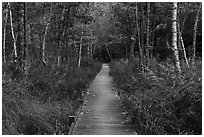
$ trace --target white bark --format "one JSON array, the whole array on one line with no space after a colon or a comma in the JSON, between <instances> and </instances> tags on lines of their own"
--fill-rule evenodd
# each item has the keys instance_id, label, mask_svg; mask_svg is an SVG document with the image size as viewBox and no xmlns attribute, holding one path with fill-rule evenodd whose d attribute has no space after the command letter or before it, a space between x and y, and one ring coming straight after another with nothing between
<instances>
[{"instance_id":1,"label":"white bark","mask_svg":"<svg viewBox=\"0 0 204 137\"><path fill-rule=\"evenodd\" d=\"M15 57L14 62L18 61L17 60L17 56L18 58L17 53L16 40L15 34L14 33L13 22L12 15L11 6L9 2L8 3L9 8L10 18L11 31L13 39L14 55L14 59Z\"/></svg>"},{"instance_id":2,"label":"white bark","mask_svg":"<svg viewBox=\"0 0 204 137\"><path fill-rule=\"evenodd\" d=\"M112 60L112 58L109 51L107 47L107 45L105 45L105 47L111 60Z\"/></svg>"},{"instance_id":3,"label":"white bark","mask_svg":"<svg viewBox=\"0 0 204 137\"><path fill-rule=\"evenodd\" d=\"M90 59L91 50L90 52L91 49L90 48L91 45L90 42L87 46L87 59L89 62Z\"/></svg>"},{"instance_id":4,"label":"white bark","mask_svg":"<svg viewBox=\"0 0 204 137\"><path fill-rule=\"evenodd\" d=\"M81 59L82 47L82 41L83 37L82 39L83 35L81 38L80 48L79 46L79 54L78 65L78 69L80 67L81 63Z\"/></svg>"},{"instance_id":5,"label":"white bark","mask_svg":"<svg viewBox=\"0 0 204 137\"><path fill-rule=\"evenodd\" d=\"M46 39L47 35L49 26L49 23L47 23L46 26L43 40L42 51L42 60L45 64L46 62L45 57L45 53Z\"/></svg>"},{"instance_id":6,"label":"white bark","mask_svg":"<svg viewBox=\"0 0 204 137\"><path fill-rule=\"evenodd\" d=\"M178 22L178 29L179 39L179 43L181 43L181 47L183 52L184 58L188 68L190 68L188 60L186 54L186 52L183 40L182 35L182 30L180 30L180 26Z\"/></svg>"},{"instance_id":7,"label":"white bark","mask_svg":"<svg viewBox=\"0 0 204 137\"><path fill-rule=\"evenodd\" d=\"M199 19L200 9L200 5L199 5L196 16L194 26L193 32L194 30L193 37L193 52L192 65L194 66L195 65L196 51L196 42L197 28L198 23Z\"/></svg>"},{"instance_id":8,"label":"white bark","mask_svg":"<svg viewBox=\"0 0 204 137\"><path fill-rule=\"evenodd\" d=\"M81 59L82 49L83 35L83 23L82 26L82 35L80 41L79 53L78 64L78 69L81 65Z\"/></svg>"},{"instance_id":9,"label":"white bark","mask_svg":"<svg viewBox=\"0 0 204 137\"><path fill-rule=\"evenodd\" d=\"M149 37L150 33L150 2L148 2L147 5L147 32L146 45L147 45L146 49L147 63L147 68L149 65L149 55L150 41L149 39L150 35Z\"/></svg>"},{"instance_id":10,"label":"white bark","mask_svg":"<svg viewBox=\"0 0 204 137\"><path fill-rule=\"evenodd\" d=\"M177 2L173 2L172 13L172 46L174 54L175 60L175 66L178 72L181 72L180 62L179 58L179 54L177 44Z\"/></svg>"},{"instance_id":11,"label":"white bark","mask_svg":"<svg viewBox=\"0 0 204 137\"><path fill-rule=\"evenodd\" d=\"M45 65L46 65L45 54L46 40L49 28L52 14L52 4L50 10L51 10L50 13L49 18L47 22L44 35L43 39L42 52L42 60Z\"/></svg>"},{"instance_id":12,"label":"white bark","mask_svg":"<svg viewBox=\"0 0 204 137\"><path fill-rule=\"evenodd\" d=\"M3 35L3 61L6 62L6 31L8 16L8 10L6 9L5 21Z\"/></svg>"},{"instance_id":13,"label":"white bark","mask_svg":"<svg viewBox=\"0 0 204 137\"><path fill-rule=\"evenodd\" d=\"M64 34L65 34L65 29L63 30L62 35L61 34L59 34L59 47L58 47L58 50L57 49L58 53L57 53L57 64L58 64L58 67L60 66L61 59L62 58L60 54L60 49L61 49L62 41L61 41L61 37L64 37ZM63 21L64 20L64 14L66 9L64 7L62 12L61 21ZM60 26L60 30L59 31L61 32L61 26ZM60 24L61 25L61 24ZM63 29L63 28L62 29Z\"/></svg>"}]
</instances>

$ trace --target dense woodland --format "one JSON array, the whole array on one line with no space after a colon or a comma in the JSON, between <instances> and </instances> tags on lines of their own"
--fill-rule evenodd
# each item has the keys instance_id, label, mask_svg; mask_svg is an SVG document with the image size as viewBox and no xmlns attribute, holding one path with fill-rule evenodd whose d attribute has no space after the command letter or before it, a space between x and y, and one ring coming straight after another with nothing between
<instances>
[{"instance_id":1,"label":"dense woodland","mask_svg":"<svg viewBox=\"0 0 204 137\"><path fill-rule=\"evenodd\" d=\"M109 63L111 69L110 73L130 119L130 123L134 126L138 134L202 134L202 31L202 3L188 2L184 3L176 2L171 3L145 2L127 2L123 3L119 2L108 3L78 2L10 2L2 2L2 9L2 117L2 134L68 134L70 125L69 116L74 115L81 104L89 84L97 73L100 71L101 63Z\"/></svg>"}]
</instances>

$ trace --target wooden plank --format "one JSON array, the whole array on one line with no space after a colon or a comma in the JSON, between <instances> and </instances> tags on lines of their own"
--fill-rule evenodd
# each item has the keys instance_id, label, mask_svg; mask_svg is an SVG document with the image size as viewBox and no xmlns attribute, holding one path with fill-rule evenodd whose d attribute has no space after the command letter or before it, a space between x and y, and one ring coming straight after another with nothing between
<instances>
[{"instance_id":1,"label":"wooden plank","mask_svg":"<svg viewBox=\"0 0 204 137\"><path fill-rule=\"evenodd\" d=\"M126 115L123 115L122 106L121 100L120 99L113 89L113 83L112 79L109 74L110 69L108 65L107 64L103 64L101 71L97 75L95 79L91 85L85 99L84 104L81 110L78 118L76 122L73 126L73 130L72 130L71 134L76 135L129 135L135 135L136 133L134 129L126 122Z\"/></svg>"}]
</instances>

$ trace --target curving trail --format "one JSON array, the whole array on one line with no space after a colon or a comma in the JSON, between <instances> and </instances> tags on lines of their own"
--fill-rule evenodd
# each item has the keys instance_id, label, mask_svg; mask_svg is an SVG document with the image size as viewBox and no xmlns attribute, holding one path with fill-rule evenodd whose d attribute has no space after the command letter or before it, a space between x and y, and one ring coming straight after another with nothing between
<instances>
[{"instance_id":1,"label":"curving trail","mask_svg":"<svg viewBox=\"0 0 204 137\"><path fill-rule=\"evenodd\" d=\"M109 68L108 64L103 64L102 67L101 71L98 73L90 87L80 114L75 125L73 129L72 134L79 135L91 135L89 134L96 135L121 135L136 134L136 133L132 127L125 122L125 116L121 114L123 113L120 99L113 89L112 79L109 74L110 69Z\"/></svg>"}]
</instances>

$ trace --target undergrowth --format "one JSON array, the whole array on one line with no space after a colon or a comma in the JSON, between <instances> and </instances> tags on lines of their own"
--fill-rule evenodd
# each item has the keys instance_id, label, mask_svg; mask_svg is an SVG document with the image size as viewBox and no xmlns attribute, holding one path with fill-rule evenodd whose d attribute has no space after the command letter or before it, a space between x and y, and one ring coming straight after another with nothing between
<instances>
[{"instance_id":1,"label":"undergrowth","mask_svg":"<svg viewBox=\"0 0 204 137\"><path fill-rule=\"evenodd\" d=\"M23 134L29 134L27 135L38 134L42 135L45 134L68 134L70 122L69 121L69 115L75 115L77 110L80 105L82 97L82 93L87 87L89 83L94 77L100 69L101 65L98 63L93 62L91 63L83 63L80 69L70 66L64 66L56 67L56 65L49 64L46 66L37 62L33 62L30 67L28 74L23 74L20 69L12 69L12 64L3 64L2 77L2 134L8 134L12 135Z\"/></svg>"},{"instance_id":2,"label":"undergrowth","mask_svg":"<svg viewBox=\"0 0 204 137\"><path fill-rule=\"evenodd\" d=\"M185 64L182 64L182 71L180 75L174 71L174 65L169 61L164 62L160 63L155 60L151 60L149 68L145 68L145 73L142 73L140 64L137 60L133 63L129 63L123 60L115 61L110 64L111 70L110 74L113 76L114 81L119 89L118 93L123 101L123 104L128 112L131 122L138 134L147 134L151 135L166 134L198 134L202 134L202 62L197 60L196 67L190 69L186 68Z\"/></svg>"}]
</instances>

